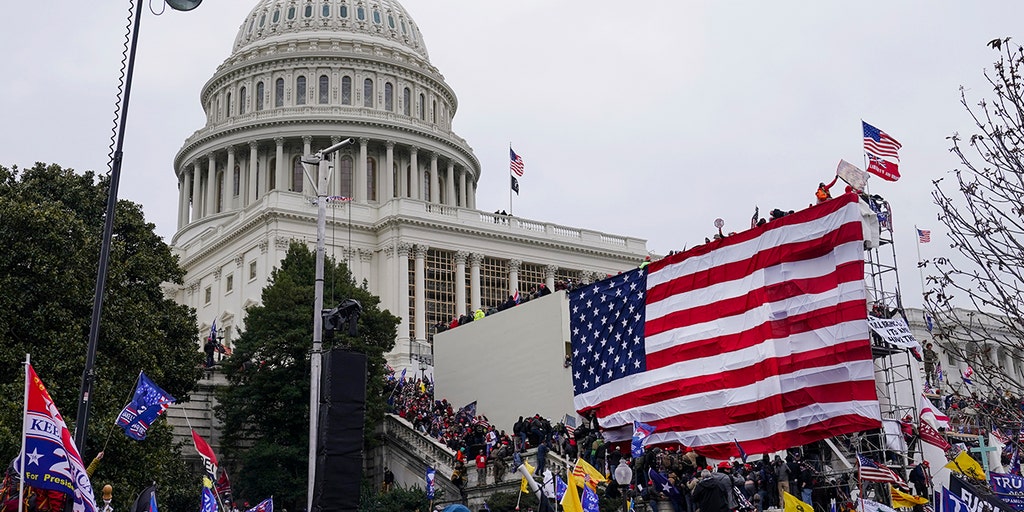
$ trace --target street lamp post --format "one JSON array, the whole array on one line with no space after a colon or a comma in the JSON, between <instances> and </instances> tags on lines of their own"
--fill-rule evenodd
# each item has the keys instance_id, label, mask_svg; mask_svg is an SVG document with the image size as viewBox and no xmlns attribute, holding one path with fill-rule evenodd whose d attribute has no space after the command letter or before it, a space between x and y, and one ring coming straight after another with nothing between
<instances>
[{"instance_id":1,"label":"street lamp post","mask_svg":"<svg viewBox=\"0 0 1024 512\"><path fill-rule=\"evenodd\" d=\"M86 359L80 390L80 395L75 424L74 441L80 453L85 454L88 418L92 388L95 380L94 369L106 281L108 273L109 258L123 155L123 145L136 55L142 8L136 1L128 60L125 74L123 98L118 123L117 139L112 159L108 195L105 213L90 329L88 339ZM202 0L164 0L172 9L182 11L192 10L198 6Z\"/></svg>"},{"instance_id":2,"label":"street lamp post","mask_svg":"<svg viewBox=\"0 0 1024 512\"><path fill-rule=\"evenodd\" d=\"M632 481L633 473L632 469L627 464L625 458L621 458L613 474L616 483L623 489L621 490L623 507L623 512L627 512L627 492Z\"/></svg>"},{"instance_id":3,"label":"street lamp post","mask_svg":"<svg viewBox=\"0 0 1024 512\"><path fill-rule=\"evenodd\" d=\"M315 272L313 332L311 358L309 455L308 468L307 503L307 511L313 512L313 494L315 481L318 429L318 419L322 357L323 298L326 218L326 204L331 173L331 166L326 157L346 145L351 143L353 139L349 138L320 151L313 155L304 155L301 160L304 165L317 165L316 179L314 183L317 196L318 215L317 220L317 238Z\"/></svg>"}]
</instances>

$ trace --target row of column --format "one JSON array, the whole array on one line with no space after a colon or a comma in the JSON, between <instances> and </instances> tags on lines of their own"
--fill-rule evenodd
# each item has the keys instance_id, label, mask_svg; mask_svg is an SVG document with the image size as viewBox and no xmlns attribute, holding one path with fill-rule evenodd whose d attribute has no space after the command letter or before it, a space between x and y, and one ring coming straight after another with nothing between
<instances>
[{"instance_id":1,"label":"row of column","mask_svg":"<svg viewBox=\"0 0 1024 512\"><path fill-rule=\"evenodd\" d=\"M429 246L418 244L399 243L397 250L399 268L397 274L398 309L401 313L409 312L408 277L409 252L413 253L414 304L413 313L414 336L416 340L425 341L427 336L425 293L425 261ZM470 309L475 311L481 307L481 286L480 277L481 265L484 258L482 254L459 251L455 253L455 302L460 309L466 302L465 290L466 264L469 263L470 281ZM522 261L513 259L508 261L509 275L509 285L508 294L511 295L518 291L518 274ZM549 290L554 290L555 277L559 267L549 264L545 269L545 284ZM404 325L399 327L399 333L409 332L406 317L402 315ZM589 274L585 274L585 281L589 282Z\"/></svg>"},{"instance_id":2,"label":"row of column","mask_svg":"<svg viewBox=\"0 0 1024 512\"><path fill-rule=\"evenodd\" d=\"M196 158L181 171L179 181L179 209L178 228L220 212L244 208L272 189L298 191L311 186L307 183L292 183L293 170L291 162L296 155L286 152L285 138L274 138L274 184L267 183L265 166L260 180L260 142L250 141L248 157L240 158L240 171L237 176L233 172L236 165L236 146L226 148L226 163L218 173L218 153L212 152ZM377 162L377 202L383 203L380 198L393 198L396 187L398 197L407 197L431 203L475 209L477 185L470 171L448 159L444 168L439 161L440 154L432 151L424 152L429 161L429 165L420 166L420 148L413 146L396 159L395 141L383 141L384 150L381 156L379 148L373 156ZM354 160L352 194L354 202L367 203L371 200L368 196L368 163L371 139L361 137L357 142L358 148L347 152ZM332 195L340 195L341 187L337 162L332 185ZM302 155L312 154L312 136L302 137ZM405 162L414 170L406 179ZM421 180L429 180L429 189L425 190ZM339 142L341 137L331 137L331 145ZM442 173L445 192L441 194ZM265 162L269 164L270 155L264 155ZM218 177L223 172L223 181ZM397 187L394 181L398 177Z\"/></svg>"}]
</instances>

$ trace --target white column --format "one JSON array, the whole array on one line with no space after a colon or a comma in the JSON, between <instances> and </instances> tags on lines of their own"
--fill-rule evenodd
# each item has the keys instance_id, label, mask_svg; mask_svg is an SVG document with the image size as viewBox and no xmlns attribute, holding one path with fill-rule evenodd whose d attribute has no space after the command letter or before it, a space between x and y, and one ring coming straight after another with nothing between
<instances>
[{"instance_id":1,"label":"white column","mask_svg":"<svg viewBox=\"0 0 1024 512\"><path fill-rule=\"evenodd\" d=\"M274 139L276 144L275 178L274 188L279 191L284 191L288 190L287 181L287 174L284 170L284 137L278 137Z\"/></svg>"},{"instance_id":2,"label":"white column","mask_svg":"<svg viewBox=\"0 0 1024 512\"><path fill-rule=\"evenodd\" d=\"M508 260L509 280L509 295L515 294L518 289L518 274L522 261L515 259Z\"/></svg>"},{"instance_id":3,"label":"white column","mask_svg":"<svg viewBox=\"0 0 1024 512\"><path fill-rule=\"evenodd\" d=\"M241 195L240 183L236 180L241 180L241 172L239 172L237 179L234 171L235 165L235 150L234 146L229 146L227 150L227 165L225 171L225 182L228 183L227 190L223 191L225 199L224 204L226 210L238 209ZM237 187L239 194L237 197L233 194Z\"/></svg>"},{"instance_id":4,"label":"white column","mask_svg":"<svg viewBox=\"0 0 1024 512\"><path fill-rule=\"evenodd\" d=\"M545 285L549 291L554 291L555 283L555 276L557 272L558 268L556 265L548 265L545 269Z\"/></svg>"},{"instance_id":5,"label":"white column","mask_svg":"<svg viewBox=\"0 0 1024 512\"><path fill-rule=\"evenodd\" d=\"M347 146L340 151L331 156L331 181L328 182L328 187L329 195L341 195L342 183L340 176L340 161L342 157L346 155L351 156L350 149ZM331 147L341 141L340 137L331 137ZM352 157L354 166L356 164L355 157Z\"/></svg>"},{"instance_id":6,"label":"white column","mask_svg":"<svg viewBox=\"0 0 1024 512\"><path fill-rule=\"evenodd\" d=\"M404 167L406 161L400 157L397 162L396 178L397 180L397 196L400 198L404 198L408 197L408 174Z\"/></svg>"},{"instance_id":7,"label":"white column","mask_svg":"<svg viewBox=\"0 0 1024 512\"><path fill-rule=\"evenodd\" d=\"M394 187L393 180L395 179L394 172L394 141L389 140L385 142L386 148L385 168L380 170L384 178L381 204L391 200L394 196Z\"/></svg>"},{"instance_id":8,"label":"white column","mask_svg":"<svg viewBox=\"0 0 1024 512\"><path fill-rule=\"evenodd\" d=\"M448 163L446 177L446 192L444 204L452 206L456 206L455 191L455 185L454 178L455 174L454 167L454 162L450 161Z\"/></svg>"},{"instance_id":9,"label":"white column","mask_svg":"<svg viewBox=\"0 0 1024 512\"><path fill-rule=\"evenodd\" d=\"M311 142L312 136L302 136L303 144L303 155L308 155L312 154L311 146Z\"/></svg>"},{"instance_id":10,"label":"white column","mask_svg":"<svg viewBox=\"0 0 1024 512\"><path fill-rule=\"evenodd\" d=\"M481 307L480 267L484 256L480 254L471 254L469 258L470 262L470 301L471 307L474 311Z\"/></svg>"},{"instance_id":11,"label":"white column","mask_svg":"<svg viewBox=\"0 0 1024 512\"><path fill-rule=\"evenodd\" d=\"M415 147L412 147L410 157L410 192L409 196L413 199L422 199L421 174L418 163L418 154L419 148Z\"/></svg>"},{"instance_id":12,"label":"white column","mask_svg":"<svg viewBox=\"0 0 1024 512\"><path fill-rule=\"evenodd\" d=\"M418 243L415 247L414 273L415 323L415 336L417 341L426 341L425 288L425 257L429 247Z\"/></svg>"},{"instance_id":13,"label":"white column","mask_svg":"<svg viewBox=\"0 0 1024 512\"><path fill-rule=\"evenodd\" d=\"M359 139L359 160L355 167L355 179L352 180L352 199L357 203L367 203L367 146L370 142L369 138L364 137Z\"/></svg>"},{"instance_id":14,"label":"white column","mask_svg":"<svg viewBox=\"0 0 1024 512\"><path fill-rule=\"evenodd\" d=\"M440 185L437 166L438 156L436 152L431 153L430 162L430 197L424 199L429 202L437 204L440 203L440 192L439 187Z\"/></svg>"},{"instance_id":15,"label":"white column","mask_svg":"<svg viewBox=\"0 0 1024 512\"><path fill-rule=\"evenodd\" d=\"M181 171L179 209L178 228L180 229L186 226L189 221L189 208L191 189L191 175L184 166Z\"/></svg>"},{"instance_id":16,"label":"white column","mask_svg":"<svg viewBox=\"0 0 1024 512\"><path fill-rule=\"evenodd\" d=\"M464 168L459 171L460 177L458 181L459 185L459 189L458 194L460 206L464 207L468 207L467 196L467 185L466 181L468 177L468 171Z\"/></svg>"},{"instance_id":17,"label":"white column","mask_svg":"<svg viewBox=\"0 0 1024 512\"><path fill-rule=\"evenodd\" d=\"M301 185L301 189L296 185L296 190L302 190L312 195L316 195L315 184L309 182L306 178L306 166L301 164L304 172L300 175ZM311 136L302 136L303 146L303 151L301 157L312 154L311 144L312 138Z\"/></svg>"},{"instance_id":18,"label":"white column","mask_svg":"<svg viewBox=\"0 0 1024 512\"><path fill-rule=\"evenodd\" d=\"M192 178L192 220L193 222L202 218L202 191L201 187L202 175L199 165L199 159L193 161L191 174Z\"/></svg>"},{"instance_id":19,"label":"white column","mask_svg":"<svg viewBox=\"0 0 1024 512\"><path fill-rule=\"evenodd\" d=\"M361 203L365 203L367 198L367 170L368 148L368 138L359 138L359 158L355 173L355 177L353 181L353 198L355 202Z\"/></svg>"},{"instance_id":20,"label":"white column","mask_svg":"<svg viewBox=\"0 0 1024 512\"><path fill-rule=\"evenodd\" d=\"M409 297L408 258L409 252L412 248L411 244L400 242L397 247L398 272L397 281L397 295L398 311L394 312L401 320L399 325L397 338L400 343L404 342L404 346L399 350L408 350L409 330L410 321L409 316Z\"/></svg>"},{"instance_id":21,"label":"white column","mask_svg":"<svg viewBox=\"0 0 1024 512\"><path fill-rule=\"evenodd\" d=\"M258 174L258 143L255 141L250 141L249 145L250 151L248 163L248 169L246 182L247 192L247 204L256 201L259 195L257 190Z\"/></svg>"},{"instance_id":22,"label":"white column","mask_svg":"<svg viewBox=\"0 0 1024 512\"><path fill-rule=\"evenodd\" d=\"M471 209L476 210L476 198L477 184L475 180L471 180L469 184L470 184L470 190L468 200L470 210Z\"/></svg>"},{"instance_id":23,"label":"white column","mask_svg":"<svg viewBox=\"0 0 1024 512\"><path fill-rule=\"evenodd\" d=\"M456 265L455 274L455 284L454 282L455 295L456 313L461 313L467 305L466 296L466 289L465 285L466 269L466 263L469 253L464 251L458 251L455 255L455 261ZM478 308L473 307L473 311Z\"/></svg>"},{"instance_id":24,"label":"white column","mask_svg":"<svg viewBox=\"0 0 1024 512\"><path fill-rule=\"evenodd\" d=\"M216 208L216 165L214 153L209 153L207 157L206 201L205 208L205 215L209 216L217 213Z\"/></svg>"}]
</instances>

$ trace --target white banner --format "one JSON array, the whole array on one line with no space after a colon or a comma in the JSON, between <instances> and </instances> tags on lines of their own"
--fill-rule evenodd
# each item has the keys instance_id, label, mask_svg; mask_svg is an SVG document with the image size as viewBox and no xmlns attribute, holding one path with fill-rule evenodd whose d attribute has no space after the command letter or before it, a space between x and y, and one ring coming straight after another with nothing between
<instances>
[{"instance_id":1,"label":"white banner","mask_svg":"<svg viewBox=\"0 0 1024 512\"><path fill-rule=\"evenodd\" d=\"M908 348L914 348L921 350L921 345L914 337L910 329L902 318L898 317L890 319L884 319L875 317L868 315L868 323L871 329L877 334L882 337L885 342L901 347Z\"/></svg>"}]
</instances>

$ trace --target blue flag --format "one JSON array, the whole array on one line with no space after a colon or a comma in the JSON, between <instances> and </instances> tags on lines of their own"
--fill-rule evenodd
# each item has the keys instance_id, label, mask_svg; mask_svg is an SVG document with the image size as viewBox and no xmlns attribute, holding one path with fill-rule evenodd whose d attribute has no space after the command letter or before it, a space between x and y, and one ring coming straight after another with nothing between
<instances>
[{"instance_id":1,"label":"blue flag","mask_svg":"<svg viewBox=\"0 0 1024 512\"><path fill-rule=\"evenodd\" d=\"M947 512L964 512L972 510L967 503L953 493L950 492L948 488L943 487L941 490L941 510Z\"/></svg>"},{"instance_id":2,"label":"blue flag","mask_svg":"<svg viewBox=\"0 0 1024 512\"><path fill-rule=\"evenodd\" d=\"M600 512L599 505L599 499L597 495L589 486L585 486L581 501L583 510L585 512Z\"/></svg>"},{"instance_id":3,"label":"blue flag","mask_svg":"<svg viewBox=\"0 0 1024 512\"><path fill-rule=\"evenodd\" d=\"M433 500L435 493L435 478L436 472L432 467L428 467L426 471L426 495L428 500Z\"/></svg>"},{"instance_id":4,"label":"blue flag","mask_svg":"<svg viewBox=\"0 0 1024 512\"><path fill-rule=\"evenodd\" d=\"M652 483L653 487L659 492L671 497L680 495L679 490L673 485L669 481L667 477L656 471L652 468L650 468L648 473L649 479Z\"/></svg>"},{"instance_id":5,"label":"blue flag","mask_svg":"<svg viewBox=\"0 0 1024 512\"><path fill-rule=\"evenodd\" d=\"M564 495L567 490L567 485L560 477L556 475L555 480L555 489L556 501L560 503Z\"/></svg>"},{"instance_id":6,"label":"blue flag","mask_svg":"<svg viewBox=\"0 0 1024 512\"><path fill-rule=\"evenodd\" d=\"M745 451L737 440L734 437L734 441L741 457L742 462L745 463L747 462L747 455Z\"/></svg>"},{"instance_id":7,"label":"blue flag","mask_svg":"<svg viewBox=\"0 0 1024 512\"><path fill-rule=\"evenodd\" d=\"M201 496L201 507L200 512L217 512L217 508L216 499L211 489L203 486Z\"/></svg>"},{"instance_id":8,"label":"blue flag","mask_svg":"<svg viewBox=\"0 0 1024 512\"><path fill-rule=\"evenodd\" d=\"M153 383L144 373L140 372L139 381L131 401L120 413L116 423L122 428L127 436L136 440L145 440L148 429L152 424L167 408L170 404L175 403L176 399Z\"/></svg>"},{"instance_id":9,"label":"blue flag","mask_svg":"<svg viewBox=\"0 0 1024 512\"><path fill-rule=\"evenodd\" d=\"M632 438L632 456L637 457L642 456L644 452L644 441L655 431L655 427L645 423L634 421L634 430Z\"/></svg>"},{"instance_id":10,"label":"blue flag","mask_svg":"<svg viewBox=\"0 0 1024 512\"><path fill-rule=\"evenodd\" d=\"M273 512L273 497L264 500L254 507L248 510L247 512Z\"/></svg>"}]
</instances>

